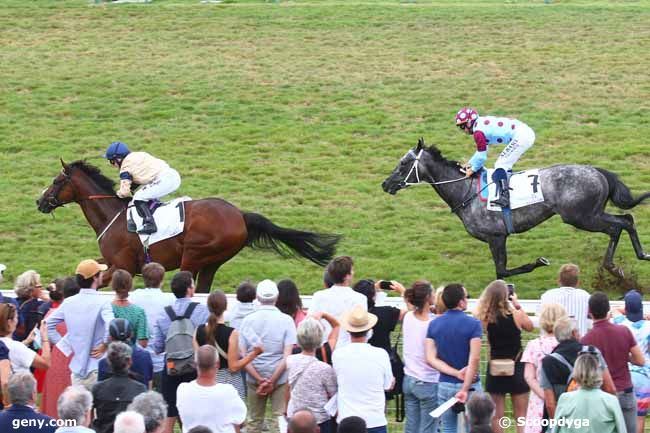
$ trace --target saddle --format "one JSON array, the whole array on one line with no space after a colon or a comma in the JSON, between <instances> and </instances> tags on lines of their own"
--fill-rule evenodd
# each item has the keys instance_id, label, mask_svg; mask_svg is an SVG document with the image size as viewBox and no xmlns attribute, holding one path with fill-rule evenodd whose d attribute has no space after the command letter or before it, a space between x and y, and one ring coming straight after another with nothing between
<instances>
[{"instance_id":1,"label":"saddle","mask_svg":"<svg viewBox=\"0 0 650 433\"><path fill-rule=\"evenodd\" d=\"M192 199L189 197L180 197L167 202L162 202L158 200L152 200L148 204L155 221L158 230L154 233L150 235L146 234L138 234L143 244L149 245L175 236L183 232L185 219L185 207L184 203ZM128 207L126 214L127 222L127 231L135 233L142 227L143 217L138 211L131 201Z\"/></svg>"}]
</instances>

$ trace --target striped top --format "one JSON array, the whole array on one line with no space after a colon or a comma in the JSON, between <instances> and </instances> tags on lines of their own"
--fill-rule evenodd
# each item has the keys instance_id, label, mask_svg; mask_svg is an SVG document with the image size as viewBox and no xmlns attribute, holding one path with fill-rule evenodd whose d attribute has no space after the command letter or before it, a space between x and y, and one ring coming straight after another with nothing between
<instances>
[{"instance_id":1,"label":"striped top","mask_svg":"<svg viewBox=\"0 0 650 433\"><path fill-rule=\"evenodd\" d=\"M591 327L592 322L588 317L588 307L589 293L582 289L571 287L561 287L546 291L541 297L541 301L538 307L537 315L539 316L543 305L555 303L563 306L570 318L575 319L581 336L585 335Z\"/></svg>"}]
</instances>

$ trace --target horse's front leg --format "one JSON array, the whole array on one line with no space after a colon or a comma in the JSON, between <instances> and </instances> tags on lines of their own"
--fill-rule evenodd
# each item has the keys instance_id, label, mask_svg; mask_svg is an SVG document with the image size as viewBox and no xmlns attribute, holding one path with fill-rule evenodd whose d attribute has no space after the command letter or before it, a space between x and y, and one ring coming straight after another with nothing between
<instances>
[{"instance_id":1,"label":"horse's front leg","mask_svg":"<svg viewBox=\"0 0 650 433\"><path fill-rule=\"evenodd\" d=\"M495 236L488 239L488 243L494 260L496 271L496 275L498 279L503 279L507 277L524 273L528 273L541 266L546 266L551 263L546 258L542 257L537 258L535 262L511 269L507 269L507 259L506 236Z\"/></svg>"}]
</instances>

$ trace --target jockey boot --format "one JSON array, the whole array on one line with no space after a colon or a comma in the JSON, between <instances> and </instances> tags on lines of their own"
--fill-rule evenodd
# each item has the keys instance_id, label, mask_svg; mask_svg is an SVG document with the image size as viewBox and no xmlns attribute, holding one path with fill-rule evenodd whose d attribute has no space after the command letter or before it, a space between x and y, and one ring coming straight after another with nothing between
<instances>
[{"instance_id":1,"label":"jockey boot","mask_svg":"<svg viewBox=\"0 0 650 433\"><path fill-rule=\"evenodd\" d=\"M492 205L496 205L502 208L509 208L510 204L509 191L510 191L509 184L509 180L507 177L499 180L497 185L499 192L499 197L495 200L491 202Z\"/></svg>"},{"instance_id":2,"label":"jockey boot","mask_svg":"<svg viewBox=\"0 0 650 433\"><path fill-rule=\"evenodd\" d=\"M137 232L140 234L151 234L156 232L157 228L153 217L148 205L147 201L134 201L134 205L137 209L139 213L143 216L143 227Z\"/></svg>"}]
</instances>

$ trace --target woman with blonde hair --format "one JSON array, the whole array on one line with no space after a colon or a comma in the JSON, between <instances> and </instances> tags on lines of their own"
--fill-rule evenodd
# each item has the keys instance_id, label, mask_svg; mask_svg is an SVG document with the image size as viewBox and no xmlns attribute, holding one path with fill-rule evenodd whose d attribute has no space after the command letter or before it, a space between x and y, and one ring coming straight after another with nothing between
<instances>
[{"instance_id":1,"label":"woman with blonde hair","mask_svg":"<svg viewBox=\"0 0 650 433\"><path fill-rule=\"evenodd\" d=\"M19 341L25 341L28 346L32 344L31 335L32 331L43 318L43 316L39 310L45 301L49 301L49 297L43 289L40 276L35 270L28 270L19 275L16 279L14 289L18 306L18 324L15 333L14 338Z\"/></svg>"},{"instance_id":2,"label":"woman with blonde hair","mask_svg":"<svg viewBox=\"0 0 650 433\"><path fill-rule=\"evenodd\" d=\"M525 363L525 368L524 377L532 392L529 397L527 412L526 416L527 422L524 431L526 433L540 433L542 429L541 425L544 409L544 392L540 385L540 381L542 359L553 351L558 344L559 344L553 333L554 327L558 320L564 318L568 317L566 310L559 304L546 304L542 306L539 318L540 326L540 336L528 342L521 359L521 363Z\"/></svg>"},{"instance_id":3,"label":"woman with blonde hair","mask_svg":"<svg viewBox=\"0 0 650 433\"><path fill-rule=\"evenodd\" d=\"M601 433L635 433L627 431L622 411L616 396L600 390L603 383L603 372L600 366L600 362L595 348L591 346L584 346L574 365L573 377L579 386L578 390L571 392L563 392L559 399L554 418L557 426L553 432L558 433L565 433L580 431L587 431Z\"/></svg>"},{"instance_id":4,"label":"woman with blonde hair","mask_svg":"<svg viewBox=\"0 0 650 433\"><path fill-rule=\"evenodd\" d=\"M505 400L506 394L511 394L512 404L515 419L525 416L528 403L529 388L524 379L524 365L520 360L522 346L521 341L521 330L532 331L533 327L532 321L522 309L514 293L510 294L506 283L501 280L495 280L486 287L479 300L476 316L481 321L486 332L490 346L490 354L486 376L486 390L490 395L495 403L496 411L493 421L493 430L497 433L503 433L498 421L505 414ZM517 425L517 433L523 433L523 426Z\"/></svg>"}]
</instances>

